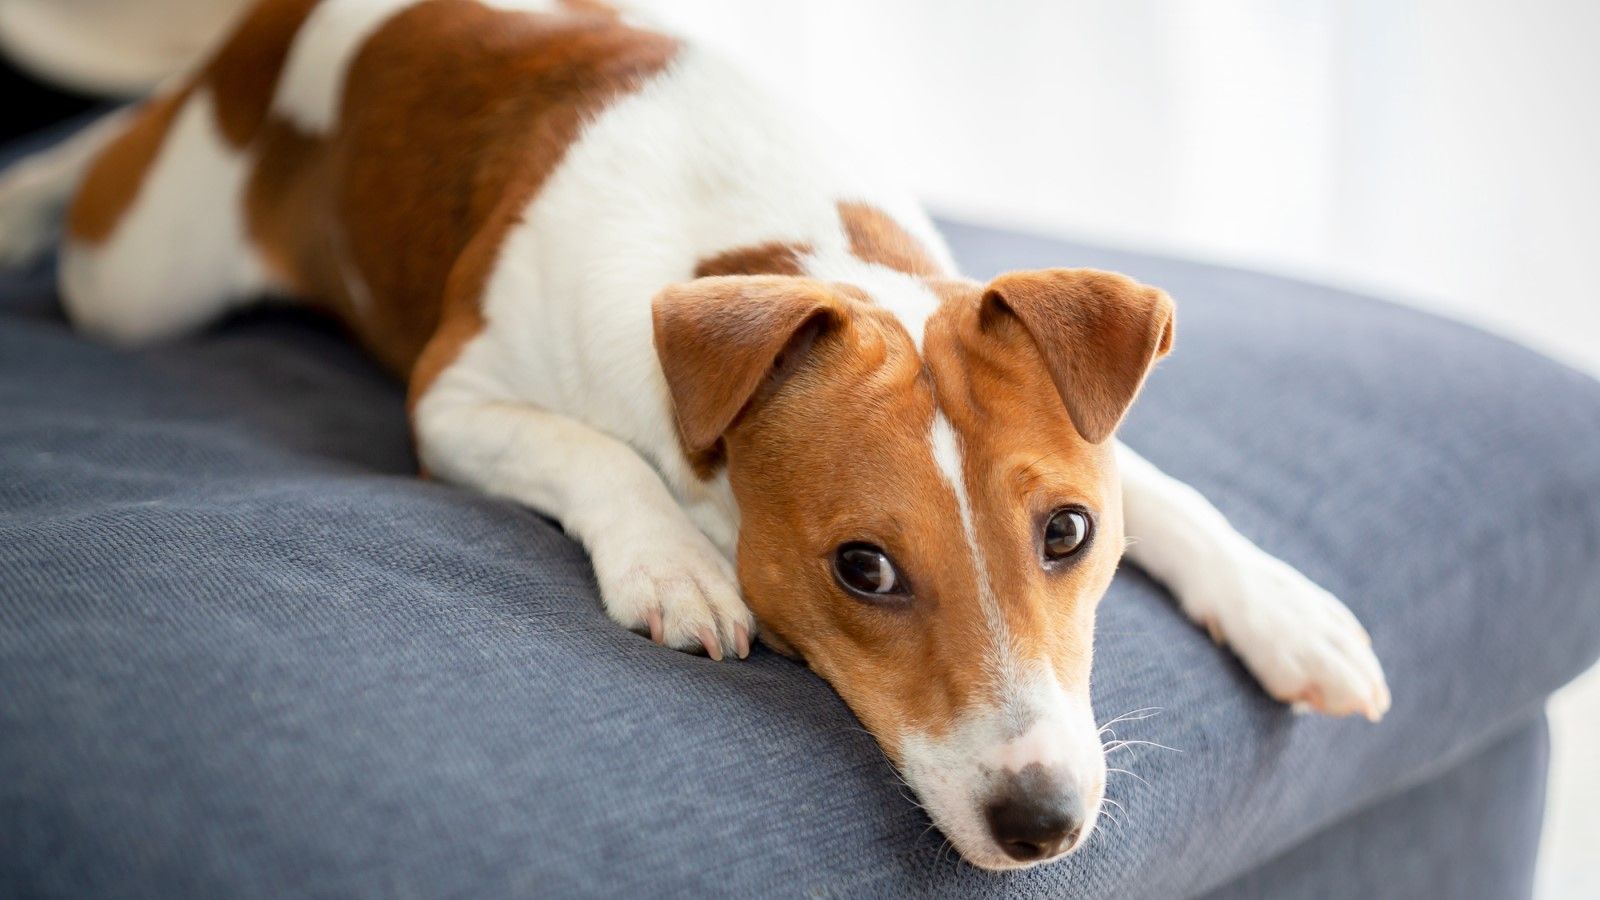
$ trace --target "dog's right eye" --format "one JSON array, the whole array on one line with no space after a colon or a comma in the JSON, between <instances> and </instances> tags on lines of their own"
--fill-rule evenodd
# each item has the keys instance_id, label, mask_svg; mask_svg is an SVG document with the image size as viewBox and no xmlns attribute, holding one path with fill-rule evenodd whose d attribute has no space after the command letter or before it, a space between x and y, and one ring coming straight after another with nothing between
<instances>
[{"instance_id":1,"label":"dog's right eye","mask_svg":"<svg viewBox=\"0 0 1600 900\"><path fill-rule=\"evenodd\" d=\"M887 553L877 546L862 542L852 542L841 545L835 552L833 563L834 575L840 586L848 592L864 599L873 600L902 599L910 595L909 586Z\"/></svg>"}]
</instances>

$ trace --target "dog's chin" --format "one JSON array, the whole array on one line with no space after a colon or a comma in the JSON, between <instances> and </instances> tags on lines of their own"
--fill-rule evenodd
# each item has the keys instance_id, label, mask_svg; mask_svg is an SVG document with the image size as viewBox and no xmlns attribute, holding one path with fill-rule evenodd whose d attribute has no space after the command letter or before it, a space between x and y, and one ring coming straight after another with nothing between
<instances>
[{"instance_id":1,"label":"dog's chin","mask_svg":"<svg viewBox=\"0 0 1600 900\"><path fill-rule=\"evenodd\" d=\"M984 870L994 872L1018 871L1045 865L1068 856L1070 852L1048 860L1021 862L1007 856L996 848L991 847L980 853L968 853L957 848L962 857L967 863Z\"/></svg>"}]
</instances>

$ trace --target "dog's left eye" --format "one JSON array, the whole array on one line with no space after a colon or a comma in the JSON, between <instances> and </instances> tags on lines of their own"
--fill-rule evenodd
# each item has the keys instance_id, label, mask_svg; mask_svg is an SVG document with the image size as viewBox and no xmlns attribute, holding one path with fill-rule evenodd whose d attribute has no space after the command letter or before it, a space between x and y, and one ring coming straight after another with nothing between
<instances>
[{"instance_id":1,"label":"dog's left eye","mask_svg":"<svg viewBox=\"0 0 1600 900\"><path fill-rule=\"evenodd\" d=\"M884 550L874 545L861 542L851 542L842 545L835 551L833 565L836 580L847 591L863 598L875 600L906 597L909 593L908 586L892 560Z\"/></svg>"},{"instance_id":2,"label":"dog's left eye","mask_svg":"<svg viewBox=\"0 0 1600 900\"><path fill-rule=\"evenodd\" d=\"M1072 556L1086 546L1092 533L1092 521L1086 511L1078 507L1065 507L1052 514L1045 527L1043 539L1043 552L1047 561L1058 561Z\"/></svg>"}]
</instances>

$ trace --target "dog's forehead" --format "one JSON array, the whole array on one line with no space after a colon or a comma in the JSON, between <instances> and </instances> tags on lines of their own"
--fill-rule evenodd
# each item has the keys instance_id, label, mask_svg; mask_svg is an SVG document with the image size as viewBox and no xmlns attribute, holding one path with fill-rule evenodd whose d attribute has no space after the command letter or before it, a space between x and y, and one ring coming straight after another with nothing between
<instances>
[{"instance_id":1,"label":"dog's forehead","mask_svg":"<svg viewBox=\"0 0 1600 900\"><path fill-rule=\"evenodd\" d=\"M1092 469L1100 456L1078 439L1037 349L1025 341L1003 340L985 334L977 313L985 286L967 279L918 277L875 265L856 265L849 281L834 282L840 292L858 302L862 341L845 352L860 355L855 364L817 375L837 379L825 402L856 394L876 413L870 425L880 434L896 434L915 441L942 473L949 474L955 447L992 467L1018 455L1059 460L1081 457Z\"/></svg>"},{"instance_id":2,"label":"dog's forehead","mask_svg":"<svg viewBox=\"0 0 1600 900\"><path fill-rule=\"evenodd\" d=\"M838 347L832 361L811 371L810 385L828 384L826 391L801 390L792 396L794 414L787 438L803 432L811 460L870 477L881 487L873 495L894 495L894 508L919 507L952 515L949 493L977 490L969 499L974 508L1014 502L1017 497L980 488L990 477L1049 472L1058 480L1082 481L1087 489L1099 481L1104 456L1078 438L1038 352L1029 342L987 335L977 315L985 285L965 279L920 277L870 264L858 264L833 286L856 303L854 339ZM877 501L865 495L856 499L869 504Z\"/></svg>"}]
</instances>

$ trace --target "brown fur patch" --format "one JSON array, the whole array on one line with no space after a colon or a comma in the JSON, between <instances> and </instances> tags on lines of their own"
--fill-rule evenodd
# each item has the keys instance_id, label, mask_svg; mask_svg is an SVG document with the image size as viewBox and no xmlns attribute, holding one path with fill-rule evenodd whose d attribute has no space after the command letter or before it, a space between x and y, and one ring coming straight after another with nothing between
<instances>
[{"instance_id":1,"label":"brown fur patch","mask_svg":"<svg viewBox=\"0 0 1600 900\"><path fill-rule=\"evenodd\" d=\"M245 148L257 137L263 126L293 38L319 0L267 0L256 5L242 18L205 67L202 78L214 93L218 124L226 140L235 147Z\"/></svg>"},{"instance_id":2,"label":"brown fur patch","mask_svg":"<svg viewBox=\"0 0 1600 900\"><path fill-rule=\"evenodd\" d=\"M864 203L844 201L838 204L838 212L850 245L850 252L863 261L877 264L912 275L930 277L943 274L941 268L925 247L882 210Z\"/></svg>"},{"instance_id":3,"label":"brown fur patch","mask_svg":"<svg viewBox=\"0 0 1600 900\"><path fill-rule=\"evenodd\" d=\"M791 243L772 241L746 247L734 248L700 260L695 267L694 274L695 278L740 275L782 275L797 276L803 274L801 258L811 250L810 246L802 243Z\"/></svg>"},{"instance_id":4,"label":"brown fur patch","mask_svg":"<svg viewBox=\"0 0 1600 900\"><path fill-rule=\"evenodd\" d=\"M91 165L70 207L67 222L68 233L75 240L93 244L107 241L122 217L135 200L142 185L144 174L154 162L177 115L189 96L188 89L148 100L134 115L126 130L105 148Z\"/></svg>"},{"instance_id":5,"label":"brown fur patch","mask_svg":"<svg viewBox=\"0 0 1600 900\"><path fill-rule=\"evenodd\" d=\"M178 113L198 89L212 90L218 127L229 144L242 149L255 139L264 120L290 43L317 0L265 0L250 9L190 83L178 91L151 99L135 115L129 126L94 162L76 194L68 221L69 232L75 239L90 243L105 242L136 197L146 172L153 163Z\"/></svg>"},{"instance_id":6,"label":"brown fur patch","mask_svg":"<svg viewBox=\"0 0 1600 900\"><path fill-rule=\"evenodd\" d=\"M390 370L411 374L413 403L481 325L476 304L505 236L593 113L664 67L677 50L673 39L625 27L610 11L585 3L579 11L552 15L499 11L469 0L427 0L392 17L370 37L351 66L338 130L325 139L306 137L282 121L266 123L249 201L252 232L264 255L297 292L327 304Z\"/></svg>"},{"instance_id":7,"label":"brown fur patch","mask_svg":"<svg viewBox=\"0 0 1600 900\"><path fill-rule=\"evenodd\" d=\"M786 276L728 276L698 279L663 289L653 300L653 340L671 396L681 447L699 477L708 478L724 460L723 436L746 407L775 388L774 382L790 374L817 334L834 324L842 312L842 299L832 287L813 280Z\"/></svg>"}]
</instances>

